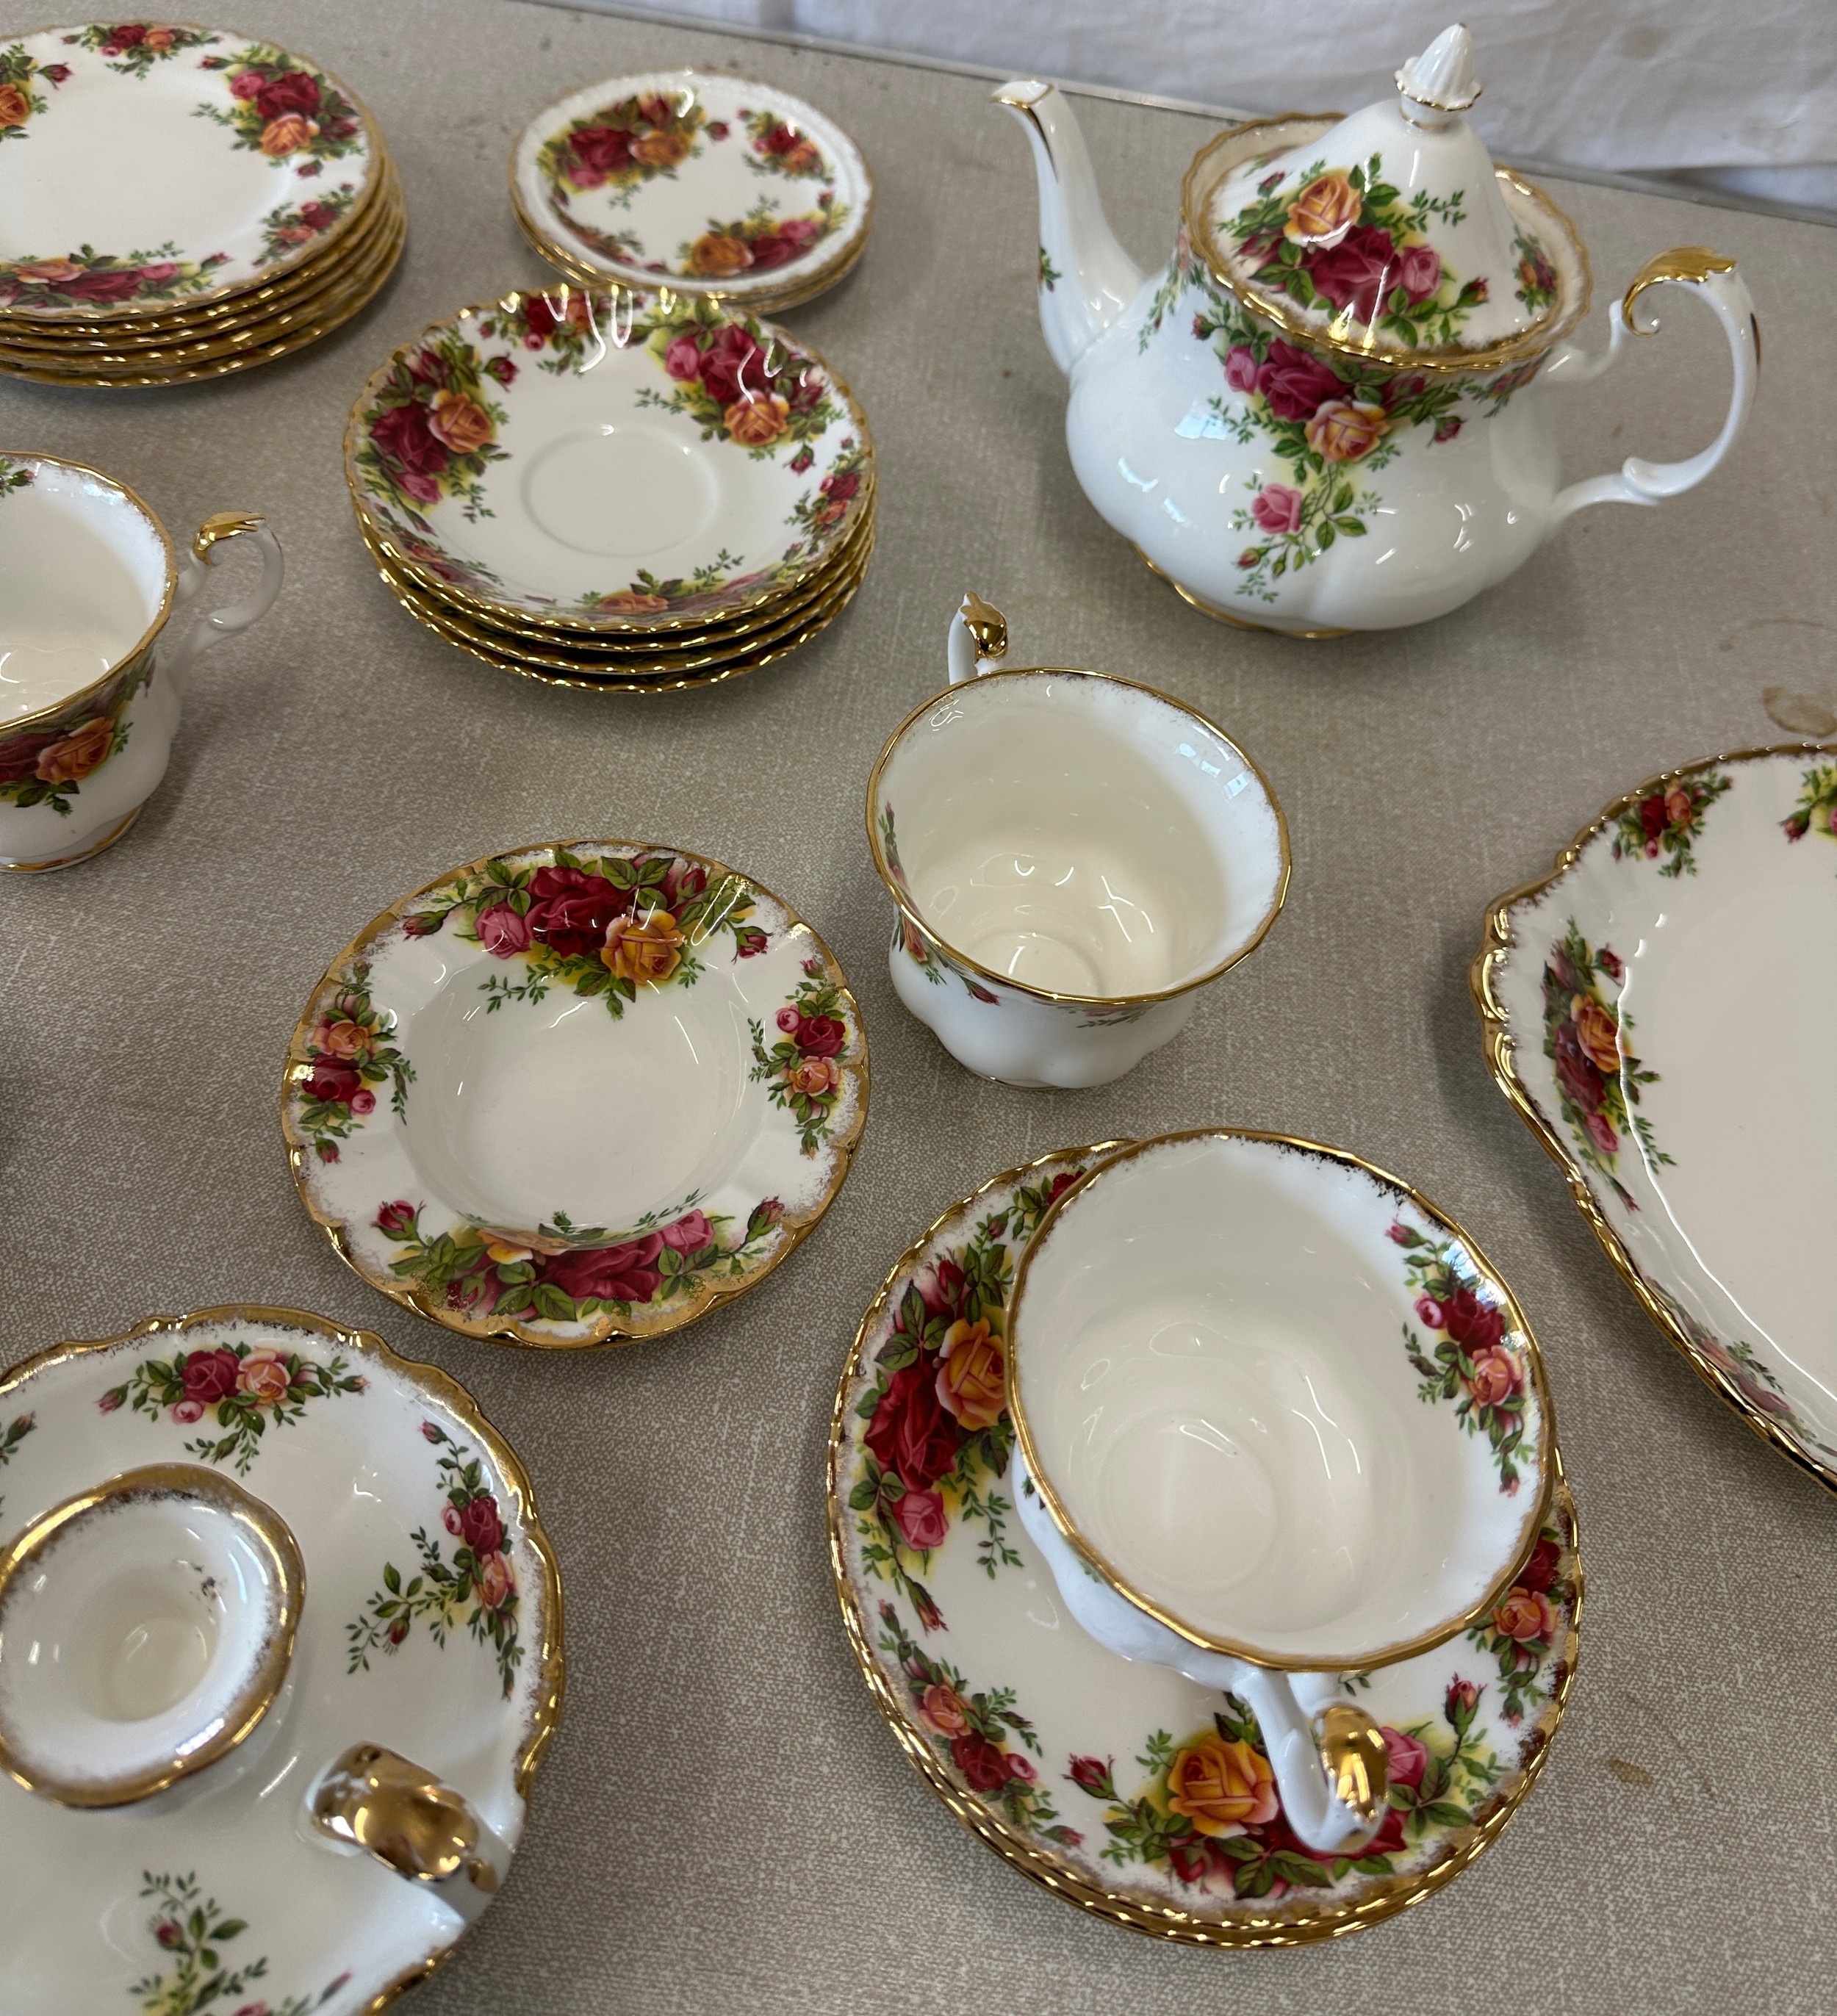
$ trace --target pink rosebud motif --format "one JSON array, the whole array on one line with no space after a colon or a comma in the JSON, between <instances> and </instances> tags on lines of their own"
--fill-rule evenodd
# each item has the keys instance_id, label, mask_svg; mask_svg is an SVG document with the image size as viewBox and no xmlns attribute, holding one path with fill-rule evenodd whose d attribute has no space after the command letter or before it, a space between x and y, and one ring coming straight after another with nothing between
<instances>
[{"instance_id":1,"label":"pink rosebud motif","mask_svg":"<svg viewBox=\"0 0 1837 2016\"><path fill-rule=\"evenodd\" d=\"M204 1412L204 1403L194 1399L186 1399L174 1403L171 1409L171 1418L178 1424L189 1425L201 1419Z\"/></svg>"},{"instance_id":2,"label":"pink rosebud motif","mask_svg":"<svg viewBox=\"0 0 1837 2016\"><path fill-rule=\"evenodd\" d=\"M1302 491L1280 484L1267 484L1253 499L1250 509L1253 518L1261 530L1275 535L1290 535L1299 529L1304 501Z\"/></svg>"},{"instance_id":3,"label":"pink rosebud motif","mask_svg":"<svg viewBox=\"0 0 1837 2016\"><path fill-rule=\"evenodd\" d=\"M379 1210L375 1222L378 1229L387 1235L398 1236L411 1233L417 1215L416 1208L404 1199L384 1204Z\"/></svg>"},{"instance_id":4,"label":"pink rosebud motif","mask_svg":"<svg viewBox=\"0 0 1837 2016\"><path fill-rule=\"evenodd\" d=\"M1624 965L1619 956L1608 948L1603 947L1599 955L1599 963L1604 971L1617 983L1624 977Z\"/></svg>"},{"instance_id":5,"label":"pink rosebud motif","mask_svg":"<svg viewBox=\"0 0 1837 2016\"><path fill-rule=\"evenodd\" d=\"M442 1432L437 1424L430 1420L423 1420L420 1429L423 1437L431 1443L438 1444L442 1440Z\"/></svg>"},{"instance_id":6,"label":"pink rosebud motif","mask_svg":"<svg viewBox=\"0 0 1837 2016\"><path fill-rule=\"evenodd\" d=\"M1420 303L1434 296L1440 288L1442 279L1441 262L1439 254L1431 247L1417 246L1403 249L1397 269L1399 283L1412 303Z\"/></svg>"},{"instance_id":7,"label":"pink rosebud motif","mask_svg":"<svg viewBox=\"0 0 1837 2016\"><path fill-rule=\"evenodd\" d=\"M1069 1777L1080 1788L1093 1796L1109 1797L1112 1780L1114 1759L1101 1761L1093 1756L1075 1756L1070 1759Z\"/></svg>"},{"instance_id":8,"label":"pink rosebud motif","mask_svg":"<svg viewBox=\"0 0 1837 2016\"><path fill-rule=\"evenodd\" d=\"M1446 1325L1446 1317L1443 1305L1439 1301L1425 1294L1418 1297L1414 1305L1417 1314L1425 1327L1432 1330L1440 1330Z\"/></svg>"},{"instance_id":9,"label":"pink rosebud motif","mask_svg":"<svg viewBox=\"0 0 1837 2016\"><path fill-rule=\"evenodd\" d=\"M1386 1747L1389 1784L1413 1790L1421 1786L1428 1766L1429 1753L1419 1738L1387 1725L1380 1730Z\"/></svg>"},{"instance_id":10,"label":"pink rosebud motif","mask_svg":"<svg viewBox=\"0 0 1837 2016\"><path fill-rule=\"evenodd\" d=\"M506 902L495 904L477 913L475 927L479 940L488 952L499 959L507 959L528 950L534 936L529 917Z\"/></svg>"},{"instance_id":11,"label":"pink rosebud motif","mask_svg":"<svg viewBox=\"0 0 1837 2016\"><path fill-rule=\"evenodd\" d=\"M774 1019L778 1029L784 1034L794 1036L801 1017L796 1009L788 1005L777 1010Z\"/></svg>"},{"instance_id":12,"label":"pink rosebud motif","mask_svg":"<svg viewBox=\"0 0 1837 2016\"><path fill-rule=\"evenodd\" d=\"M123 1405L124 1394L121 1389L113 1389L104 1394L99 1401L99 1410L105 1413L117 1410Z\"/></svg>"},{"instance_id":13,"label":"pink rosebud motif","mask_svg":"<svg viewBox=\"0 0 1837 2016\"><path fill-rule=\"evenodd\" d=\"M1416 1244L1416 1236L1402 1222L1396 1222L1388 1229L1386 1236L1394 1243L1401 1247L1408 1247Z\"/></svg>"},{"instance_id":14,"label":"pink rosebud motif","mask_svg":"<svg viewBox=\"0 0 1837 2016\"><path fill-rule=\"evenodd\" d=\"M1464 419L1461 416L1445 417L1438 423L1432 437L1432 443L1441 443L1453 440L1459 436L1464 425Z\"/></svg>"},{"instance_id":15,"label":"pink rosebud motif","mask_svg":"<svg viewBox=\"0 0 1837 2016\"><path fill-rule=\"evenodd\" d=\"M441 1514L442 1523L448 1534L456 1538L460 1537L463 1532L463 1525L459 1508L448 1502L443 1508Z\"/></svg>"},{"instance_id":16,"label":"pink rosebud motif","mask_svg":"<svg viewBox=\"0 0 1837 2016\"><path fill-rule=\"evenodd\" d=\"M665 1245L682 1254L696 1253L714 1242L714 1232L710 1219L700 1209L690 1211L660 1229L659 1236Z\"/></svg>"},{"instance_id":17,"label":"pink rosebud motif","mask_svg":"<svg viewBox=\"0 0 1837 2016\"><path fill-rule=\"evenodd\" d=\"M1257 388L1259 365L1253 352L1245 345L1233 345L1227 352L1225 362L1226 382L1234 390L1245 393L1254 392Z\"/></svg>"},{"instance_id":18,"label":"pink rosebud motif","mask_svg":"<svg viewBox=\"0 0 1837 2016\"><path fill-rule=\"evenodd\" d=\"M158 1944L168 1949L174 1949L182 1943L183 1935L182 1928L176 1921L167 1921L160 1923L155 1928L155 1936Z\"/></svg>"},{"instance_id":19,"label":"pink rosebud motif","mask_svg":"<svg viewBox=\"0 0 1837 2016\"><path fill-rule=\"evenodd\" d=\"M1587 1131L1597 1147L1605 1154L1611 1156L1617 1154L1620 1143L1617 1132L1603 1113L1587 1113L1583 1117Z\"/></svg>"},{"instance_id":20,"label":"pink rosebud motif","mask_svg":"<svg viewBox=\"0 0 1837 2016\"><path fill-rule=\"evenodd\" d=\"M942 1545L948 1533L948 1522L942 1494L930 1489L908 1489L892 1507L892 1515L907 1543L917 1551L925 1552Z\"/></svg>"},{"instance_id":21,"label":"pink rosebud motif","mask_svg":"<svg viewBox=\"0 0 1837 2016\"><path fill-rule=\"evenodd\" d=\"M1248 569L1255 566L1262 556L1258 549L1246 549L1239 556L1236 564L1241 569Z\"/></svg>"},{"instance_id":22,"label":"pink rosebud motif","mask_svg":"<svg viewBox=\"0 0 1837 2016\"><path fill-rule=\"evenodd\" d=\"M360 1088L351 1094L348 1103L352 1114L360 1118L366 1116L374 1110L376 1103L375 1093L367 1088Z\"/></svg>"}]
</instances>

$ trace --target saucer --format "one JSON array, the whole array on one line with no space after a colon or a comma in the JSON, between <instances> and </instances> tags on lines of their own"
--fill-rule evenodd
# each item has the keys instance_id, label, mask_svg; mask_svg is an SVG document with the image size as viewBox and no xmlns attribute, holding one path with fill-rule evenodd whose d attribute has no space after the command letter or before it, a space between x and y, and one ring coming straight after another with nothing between
<instances>
[{"instance_id":1,"label":"saucer","mask_svg":"<svg viewBox=\"0 0 1837 2016\"><path fill-rule=\"evenodd\" d=\"M573 841L520 849L466 865L406 896L366 927L326 970L294 1031L283 1083L282 1121L301 1197L348 1263L386 1295L463 1334L535 1347L573 1348L662 1334L749 1290L797 1247L841 1189L866 1112L869 1067L859 1013L841 969L812 929L758 882L701 856L623 841Z\"/></svg>"},{"instance_id":2,"label":"saucer","mask_svg":"<svg viewBox=\"0 0 1837 2016\"><path fill-rule=\"evenodd\" d=\"M1663 773L1610 805L1558 855L1553 871L1493 905L1471 977L1489 1064L1502 1090L1565 1173L1572 1199L1644 1308L1704 1380L1759 1434L1831 1489L1837 1488L1837 1343L1831 1324L1824 1163L1837 1126L1837 1089L1830 1071L1832 1001L1837 994L1837 743L1745 751Z\"/></svg>"},{"instance_id":3,"label":"saucer","mask_svg":"<svg viewBox=\"0 0 1837 2016\"><path fill-rule=\"evenodd\" d=\"M1541 1770L1572 1681L1583 1588L1574 1507L1560 1473L1539 1540L1516 1586L1467 1633L1428 1652L1355 1677L1355 1699L1383 1726L1391 1764L1391 1811L1375 1843L1359 1859L1326 1861L1305 1852L1286 1826L1255 1721L1237 1697L1202 1688L1167 1668L1123 1660L1085 1634L1063 1610L1052 1575L1021 1526L1006 1480L1014 1433L1007 1405L1003 1317L1020 1258L1050 1204L1119 1143L1054 1154L996 1177L943 1215L895 1266L862 1322L838 1388L828 1455L830 1553L845 1625L876 1703L928 1787L970 1831L1023 1873L1085 1910L1158 1938L1215 1947L1299 1944L1341 1935L1419 1902L1453 1879L1499 1836Z\"/></svg>"},{"instance_id":4,"label":"saucer","mask_svg":"<svg viewBox=\"0 0 1837 2016\"><path fill-rule=\"evenodd\" d=\"M301 1803L314 1770L356 1741L391 1744L456 1787L510 1845L521 1835L529 1784L560 1715L564 1676L560 1582L524 1471L465 1391L438 1369L398 1357L380 1339L294 1310L231 1307L143 1321L121 1337L53 1347L0 1378L0 1547L74 1493L147 1464L202 1463L256 1496L290 1525L305 1557L306 1587L284 1725L251 1738L250 1767L226 1761L193 1791L103 1812L57 1805L0 1777L0 1823L10 1849L0 1921L12 1995L32 2008L202 2010L207 1985L225 1975L207 2006L357 2016L432 1971L459 1935L461 1919L427 1889L301 1831Z\"/></svg>"},{"instance_id":5,"label":"saucer","mask_svg":"<svg viewBox=\"0 0 1837 2016\"><path fill-rule=\"evenodd\" d=\"M544 110L525 129L512 154L512 205L530 242L569 277L588 282L610 276L643 288L666 285L683 293L717 295L758 311L773 311L809 300L844 277L865 250L873 200L873 182L855 142L819 110L769 85L732 76L686 70L603 80Z\"/></svg>"},{"instance_id":6,"label":"saucer","mask_svg":"<svg viewBox=\"0 0 1837 2016\"><path fill-rule=\"evenodd\" d=\"M564 285L549 294L512 293L431 326L374 373L355 404L344 437L346 475L358 519L397 566L434 594L481 614L600 635L645 635L759 617L813 579L873 506L873 455L865 418L836 374L780 329L711 302L603 286L585 290Z\"/></svg>"}]
</instances>

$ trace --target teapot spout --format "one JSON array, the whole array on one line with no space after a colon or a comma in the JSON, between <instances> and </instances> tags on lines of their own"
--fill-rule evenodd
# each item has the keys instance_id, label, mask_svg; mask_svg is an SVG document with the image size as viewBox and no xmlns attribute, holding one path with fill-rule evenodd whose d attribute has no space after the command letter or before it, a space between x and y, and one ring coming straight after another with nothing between
<instances>
[{"instance_id":1,"label":"teapot spout","mask_svg":"<svg viewBox=\"0 0 1837 2016\"><path fill-rule=\"evenodd\" d=\"M1032 151L1039 190L1040 221L1039 310L1045 340L1056 364L1068 376L1084 352L1118 319L1143 285L1144 276L1120 247L1107 224L1082 135L1068 105L1056 86L1036 81L1014 81L993 93L993 102L1010 110L1026 129Z\"/></svg>"}]
</instances>

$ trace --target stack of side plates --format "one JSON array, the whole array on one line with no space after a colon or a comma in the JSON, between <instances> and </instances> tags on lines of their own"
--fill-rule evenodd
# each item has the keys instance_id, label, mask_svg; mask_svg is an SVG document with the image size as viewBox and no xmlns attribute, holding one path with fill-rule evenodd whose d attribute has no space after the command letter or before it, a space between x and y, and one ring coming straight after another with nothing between
<instances>
[{"instance_id":1,"label":"stack of side plates","mask_svg":"<svg viewBox=\"0 0 1837 2016\"><path fill-rule=\"evenodd\" d=\"M0 45L0 373L65 384L143 386L186 382L240 370L302 348L351 317L376 293L400 257L406 225L400 188L378 128L353 94L308 59L226 29L128 23L48 29Z\"/></svg>"},{"instance_id":2,"label":"stack of side plates","mask_svg":"<svg viewBox=\"0 0 1837 2016\"><path fill-rule=\"evenodd\" d=\"M428 628L499 669L564 685L632 692L703 686L758 668L805 643L838 614L859 587L873 548L875 490L872 445L865 419L845 385L820 358L776 327L716 301L605 286L510 295L434 323L373 374L354 407L345 437L346 472L359 527L378 570L401 605Z\"/></svg>"}]
</instances>

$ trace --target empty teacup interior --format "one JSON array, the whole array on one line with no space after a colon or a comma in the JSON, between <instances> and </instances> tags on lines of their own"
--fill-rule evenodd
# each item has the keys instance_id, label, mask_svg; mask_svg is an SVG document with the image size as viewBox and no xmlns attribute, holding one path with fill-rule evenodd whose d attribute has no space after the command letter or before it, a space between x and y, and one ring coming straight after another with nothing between
<instances>
[{"instance_id":1,"label":"empty teacup interior","mask_svg":"<svg viewBox=\"0 0 1837 2016\"><path fill-rule=\"evenodd\" d=\"M156 623L165 604L171 575L166 541L150 514L121 488L85 469L41 459L15 459L0 453L0 723L37 712L81 691L129 655Z\"/></svg>"},{"instance_id":2,"label":"empty teacup interior","mask_svg":"<svg viewBox=\"0 0 1837 2016\"><path fill-rule=\"evenodd\" d=\"M989 676L952 689L902 730L879 771L873 822L884 865L940 945L987 972L1043 993L1115 1000L1176 991L1216 973L1256 941L1278 907L1287 869L1280 814L1253 765L1223 735L1178 705L1126 682L1080 672L1029 671Z\"/></svg>"},{"instance_id":3,"label":"empty teacup interior","mask_svg":"<svg viewBox=\"0 0 1837 2016\"><path fill-rule=\"evenodd\" d=\"M260 1719L283 1677L302 1592L293 1541L272 1511L205 1471L200 1489L186 1482L188 1465L129 1474L45 1517L0 1589L0 1741L9 1769L36 1788L74 1805L111 1805L145 1795L222 1755Z\"/></svg>"},{"instance_id":4,"label":"empty teacup interior","mask_svg":"<svg viewBox=\"0 0 1837 2016\"><path fill-rule=\"evenodd\" d=\"M1536 1532L1546 1485L1546 1422L1529 1346L1450 1228L1423 1219L1396 1187L1350 1159L1297 1143L1209 1133L1129 1150L1067 1198L1028 1255L1014 1305L1010 1343L1015 1405L1032 1463L1064 1525L1126 1593L1201 1643L1291 1668L1357 1669L1449 1634L1503 1584ZM1425 1391L1422 1366L1439 1341L1412 1296L1411 1256L1434 1255L1473 1285L1459 1319L1469 1337L1496 1338L1503 1359L1479 1384L1500 1406L1489 1417L1452 1392ZM1522 1429L1515 1463L1502 1468L1489 1428Z\"/></svg>"}]
</instances>

